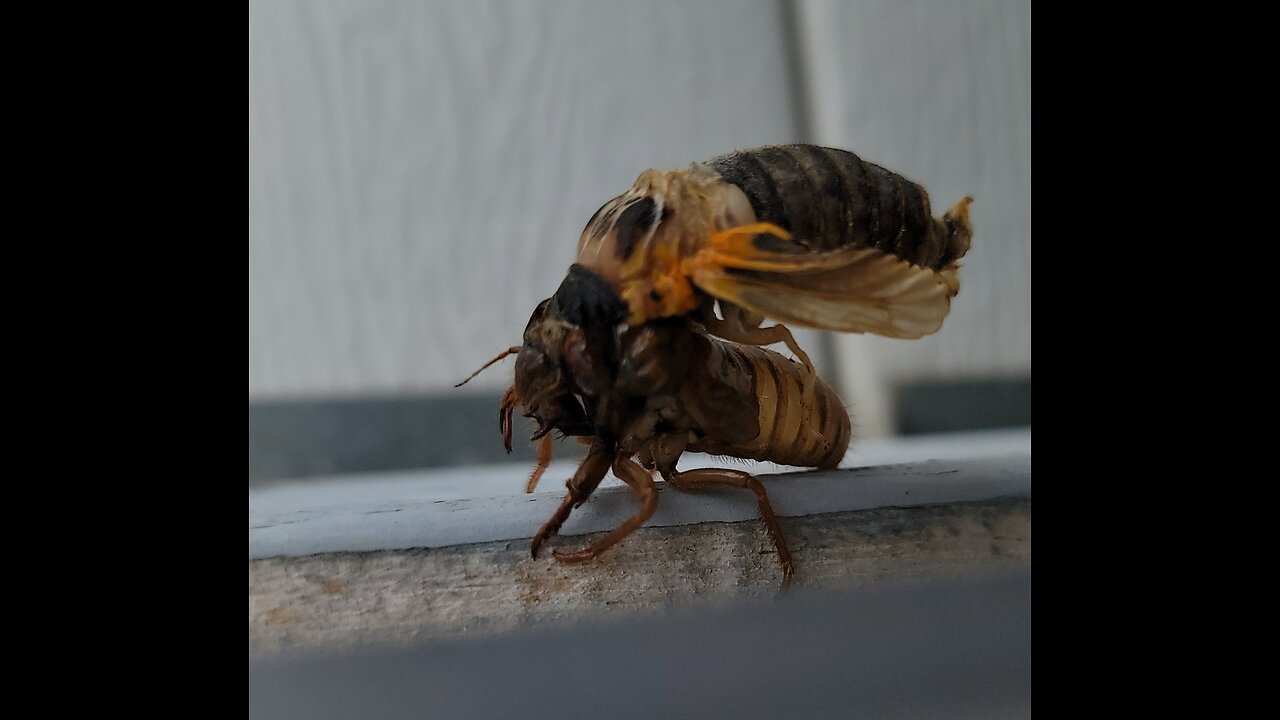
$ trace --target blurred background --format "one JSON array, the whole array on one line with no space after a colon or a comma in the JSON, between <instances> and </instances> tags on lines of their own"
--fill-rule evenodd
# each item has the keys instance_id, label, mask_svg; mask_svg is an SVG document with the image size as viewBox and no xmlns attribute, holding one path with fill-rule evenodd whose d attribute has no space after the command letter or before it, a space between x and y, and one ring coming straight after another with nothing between
<instances>
[{"instance_id":1,"label":"blurred background","mask_svg":"<svg viewBox=\"0 0 1280 720\"><path fill-rule=\"evenodd\" d=\"M970 194L975 232L951 314L938 334L914 341L810 332L796 334L850 408L857 437L1030 425L1031 329L1031 74L1030 3L1026 0L667 0L642 2L441 0L260 0L249 4L249 471L250 485L330 474L506 461L495 422L499 398L511 379L510 359L456 391L452 386L500 350L517 343L532 308L559 286L587 218L647 168L677 168L739 148L808 141L843 148L923 184L937 213ZM518 442L515 459L532 457L527 444ZM561 442L558 454L572 457L577 445Z\"/></svg>"}]
</instances>

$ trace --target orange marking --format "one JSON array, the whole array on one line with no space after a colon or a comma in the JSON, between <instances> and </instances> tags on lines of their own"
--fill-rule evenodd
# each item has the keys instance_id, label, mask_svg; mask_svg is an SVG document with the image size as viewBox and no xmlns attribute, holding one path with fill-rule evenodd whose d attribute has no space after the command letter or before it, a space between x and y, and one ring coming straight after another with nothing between
<instances>
[{"instance_id":1,"label":"orange marking","mask_svg":"<svg viewBox=\"0 0 1280 720\"><path fill-rule=\"evenodd\" d=\"M628 323L636 326L650 319L676 316L691 312L696 308L696 298L691 280L700 272L719 270L728 267L747 269L787 271L795 269L796 258L788 256L782 261L774 260L779 254L762 251L754 247L753 240L758 234L770 234L785 240L791 240L790 232L770 223L754 223L728 229L712 234L707 244L692 257L679 258L671 247L663 245L654 246L647 259L648 275L623 282L620 293L629 310Z\"/></svg>"},{"instance_id":2,"label":"orange marking","mask_svg":"<svg viewBox=\"0 0 1280 720\"><path fill-rule=\"evenodd\" d=\"M726 229L711 235L710 246L715 249L733 252L739 254L746 254L739 246L745 243L749 252L756 251L751 242L756 235L763 234L770 234L785 240L790 240L791 236L789 232L771 223L761 222Z\"/></svg>"}]
</instances>

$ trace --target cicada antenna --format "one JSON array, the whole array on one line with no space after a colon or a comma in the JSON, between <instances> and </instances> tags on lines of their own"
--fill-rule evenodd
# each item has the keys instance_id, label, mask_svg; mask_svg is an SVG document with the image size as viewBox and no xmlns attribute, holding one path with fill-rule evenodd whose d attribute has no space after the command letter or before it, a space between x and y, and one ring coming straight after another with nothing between
<instances>
[{"instance_id":1,"label":"cicada antenna","mask_svg":"<svg viewBox=\"0 0 1280 720\"><path fill-rule=\"evenodd\" d=\"M465 379L453 387L460 387L465 384L492 365L510 355L517 354L522 350L521 346L513 346L501 352Z\"/></svg>"}]
</instances>

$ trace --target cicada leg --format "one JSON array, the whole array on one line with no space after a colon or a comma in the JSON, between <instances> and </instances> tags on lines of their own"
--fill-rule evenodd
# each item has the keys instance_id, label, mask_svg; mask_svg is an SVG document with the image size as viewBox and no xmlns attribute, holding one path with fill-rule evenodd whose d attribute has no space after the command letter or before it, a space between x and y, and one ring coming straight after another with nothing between
<instances>
[{"instance_id":1,"label":"cicada leg","mask_svg":"<svg viewBox=\"0 0 1280 720\"><path fill-rule=\"evenodd\" d=\"M763 484L750 473L733 469L707 468L676 471L676 463L691 439L688 435L672 434L656 439L651 446L651 452L663 479L678 491L689 492L708 486L733 487L753 490L755 494L761 516L776 547L783 574L782 589L788 588L794 574L793 561L779 522L773 510Z\"/></svg>"},{"instance_id":2,"label":"cicada leg","mask_svg":"<svg viewBox=\"0 0 1280 720\"><path fill-rule=\"evenodd\" d=\"M701 468L681 472L673 469L662 472L662 477L676 489L682 491L691 491L703 486L723 486L749 489L755 493L761 516L775 545L783 574L782 588L786 589L790 584L794 575L793 561L779 522L773 510L763 484L751 474L744 471L716 468Z\"/></svg>"},{"instance_id":3,"label":"cicada leg","mask_svg":"<svg viewBox=\"0 0 1280 720\"><path fill-rule=\"evenodd\" d=\"M553 453L552 436L548 433L539 440L537 460L537 464L530 477L527 483L526 489L526 493L532 493L536 488L539 481L552 459Z\"/></svg>"},{"instance_id":4,"label":"cicada leg","mask_svg":"<svg viewBox=\"0 0 1280 720\"><path fill-rule=\"evenodd\" d=\"M613 464L614 474L630 487L632 491L642 503L641 509L631 518L601 539L580 551L570 553L554 552L556 559L563 563L579 563L596 557L632 533L651 517L657 506L657 490L649 473L633 461L624 457L619 457Z\"/></svg>"},{"instance_id":5,"label":"cicada leg","mask_svg":"<svg viewBox=\"0 0 1280 720\"><path fill-rule=\"evenodd\" d=\"M700 320L710 334L738 343L762 346L783 342L804 367L801 386L802 390L802 427L811 427L812 411L818 402L816 396L816 369L808 355L799 345L788 328L780 323L769 327L760 327L758 318L754 323L747 322L741 309L721 300L721 307L726 319L717 318L708 305Z\"/></svg>"},{"instance_id":6,"label":"cicada leg","mask_svg":"<svg viewBox=\"0 0 1280 720\"><path fill-rule=\"evenodd\" d=\"M595 440L573 477L567 483L568 493L551 518L538 529L531 541L531 555L536 558L538 551L543 543L548 537L556 535L574 507L580 506L597 488L609 470L609 465L613 455L613 449L610 445L599 440Z\"/></svg>"},{"instance_id":7,"label":"cicada leg","mask_svg":"<svg viewBox=\"0 0 1280 720\"><path fill-rule=\"evenodd\" d=\"M512 415L514 410L523 403L514 385L508 388L501 401L499 412L499 428L503 438L505 448L507 453L512 453Z\"/></svg>"}]
</instances>

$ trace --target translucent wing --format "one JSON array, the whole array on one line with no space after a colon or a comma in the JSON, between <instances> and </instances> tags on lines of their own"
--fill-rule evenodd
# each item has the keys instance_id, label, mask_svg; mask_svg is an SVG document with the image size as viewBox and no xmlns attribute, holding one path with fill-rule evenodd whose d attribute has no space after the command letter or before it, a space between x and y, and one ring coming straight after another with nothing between
<instances>
[{"instance_id":1,"label":"translucent wing","mask_svg":"<svg viewBox=\"0 0 1280 720\"><path fill-rule=\"evenodd\" d=\"M949 311L950 300L959 289L955 264L941 270L917 266L891 254L872 248L850 248L816 253L786 241L786 233L772 226L757 224L721 233L689 263L689 275L693 283L711 295L772 319L795 325L848 332L866 332L897 338L918 338L938 330Z\"/></svg>"}]
</instances>

